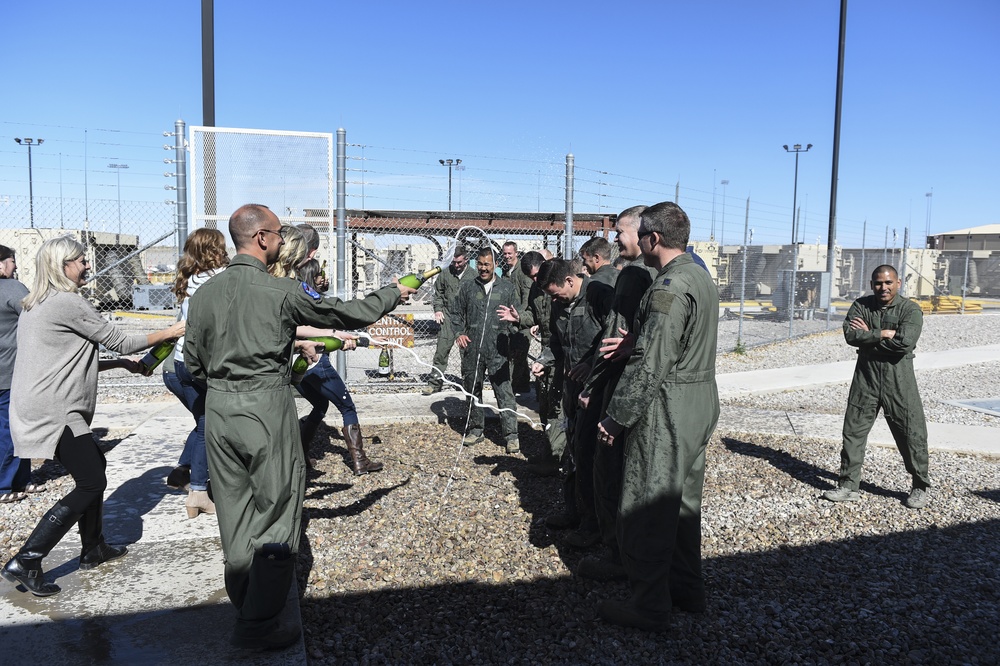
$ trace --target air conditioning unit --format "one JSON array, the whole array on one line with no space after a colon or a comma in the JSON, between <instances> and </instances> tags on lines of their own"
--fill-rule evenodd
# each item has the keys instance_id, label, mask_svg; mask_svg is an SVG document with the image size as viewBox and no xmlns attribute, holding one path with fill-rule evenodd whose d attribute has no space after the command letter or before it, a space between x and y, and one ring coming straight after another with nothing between
<instances>
[{"instance_id":1,"label":"air conditioning unit","mask_svg":"<svg viewBox=\"0 0 1000 666\"><path fill-rule=\"evenodd\" d=\"M158 310L173 309L176 305L176 299L171 289L171 285L159 284L153 284L149 285L135 285L133 288L133 309L138 310Z\"/></svg>"}]
</instances>

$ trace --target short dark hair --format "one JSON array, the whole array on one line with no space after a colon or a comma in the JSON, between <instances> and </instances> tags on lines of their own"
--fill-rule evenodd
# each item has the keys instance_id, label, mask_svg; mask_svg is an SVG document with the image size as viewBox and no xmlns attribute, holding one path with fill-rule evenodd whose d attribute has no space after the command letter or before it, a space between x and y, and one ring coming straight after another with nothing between
<instances>
[{"instance_id":1,"label":"short dark hair","mask_svg":"<svg viewBox=\"0 0 1000 666\"><path fill-rule=\"evenodd\" d=\"M686 250L690 234L690 221L686 213L677 204L668 201L655 204L641 213L641 223L645 225L647 231L656 232L660 237L660 245L673 249Z\"/></svg>"},{"instance_id":2,"label":"short dark hair","mask_svg":"<svg viewBox=\"0 0 1000 666\"><path fill-rule=\"evenodd\" d=\"M315 228L311 225L303 223L304 224L297 225L296 227L302 234L306 243L307 252L312 252L318 250L320 242L319 234Z\"/></svg>"},{"instance_id":3,"label":"short dark hair","mask_svg":"<svg viewBox=\"0 0 1000 666\"><path fill-rule=\"evenodd\" d=\"M15 257L15 250L9 247L4 245L0 245L0 261L4 261L11 258Z\"/></svg>"},{"instance_id":4,"label":"short dark hair","mask_svg":"<svg viewBox=\"0 0 1000 666\"><path fill-rule=\"evenodd\" d=\"M466 246L462 243L457 243L454 250L453 254L453 258L458 257L463 257L467 255L467 251Z\"/></svg>"},{"instance_id":5,"label":"short dark hair","mask_svg":"<svg viewBox=\"0 0 1000 666\"><path fill-rule=\"evenodd\" d=\"M584 243L579 250L580 256L585 256L598 257L606 261L610 261L611 255L611 245L608 240L600 236L595 236Z\"/></svg>"},{"instance_id":6,"label":"short dark hair","mask_svg":"<svg viewBox=\"0 0 1000 666\"><path fill-rule=\"evenodd\" d=\"M520 265L521 271L530 278L532 269L538 268L545 260L541 253L534 251L529 251L523 255L520 261Z\"/></svg>"},{"instance_id":7,"label":"short dark hair","mask_svg":"<svg viewBox=\"0 0 1000 666\"><path fill-rule=\"evenodd\" d=\"M563 259L552 259L543 262L539 267L539 271L536 277L536 282L540 288L544 290L552 285L561 286L568 277L575 274L572 269L571 262Z\"/></svg>"},{"instance_id":8,"label":"short dark hair","mask_svg":"<svg viewBox=\"0 0 1000 666\"><path fill-rule=\"evenodd\" d=\"M495 262L495 257L493 252L491 248L487 247L481 247L477 253L477 258L486 256L490 256Z\"/></svg>"},{"instance_id":9,"label":"short dark hair","mask_svg":"<svg viewBox=\"0 0 1000 666\"><path fill-rule=\"evenodd\" d=\"M876 276L881 273L886 272L891 273L897 280L899 277L897 270L891 265L883 264L874 269L871 275L871 280L875 281Z\"/></svg>"}]
</instances>

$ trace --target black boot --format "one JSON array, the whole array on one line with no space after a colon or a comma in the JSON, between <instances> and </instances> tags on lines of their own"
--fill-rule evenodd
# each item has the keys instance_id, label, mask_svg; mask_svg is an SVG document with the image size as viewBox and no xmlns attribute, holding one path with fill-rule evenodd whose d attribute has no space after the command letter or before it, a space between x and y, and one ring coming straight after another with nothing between
<instances>
[{"instance_id":1,"label":"black boot","mask_svg":"<svg viewBox=\"0 0 1000 666\"><path fill-rule=\"evenodd\" d=\"M8 581L21 584L35 596L50 596L60 591L59 585L44 582L42 560L80 518L80 515L58 502L42 518L15 557L8 562L0 573Z\"/></svg>"},{"instance_id":2,"label":"black boot","mask_svg":"<svg viewBox=\"0 0 1000 666\"><path fill-rule=\"evenodd\" d=\"M362 475L368 473L380 471L383 467L382 463L369 460L364 452L360 427L358 424L352 424L344 427L342 432L349 452L351 456L353 470L355 475Z\"/></svg>"},{"instance_id":3,"label":"black boot","mask_svg":"<svg viewBox=\"0 0 1000 666\"><path fill-rule=\"evenodd\" d=\"M308 465L311 467L310 463L309 450L311 442L315 436L319 423L312 421L307 417L303 417L299 419L300 436L305 459Z\"/></svg>"},{"instance_id":4,"label":"black boot","mask_svg":"<svg viewBox=\"0 0 1000 666\"><path fill-rule=\"evenodd\" d=\"M126 547L119 548L108 545L105 541L103 535L103 497L99 499L87 509L79 520L79 531L81 538L82 546L79 569L84 570L89 570L105 562L123 556L128 552Z\"/></svg>"}]
</instances>

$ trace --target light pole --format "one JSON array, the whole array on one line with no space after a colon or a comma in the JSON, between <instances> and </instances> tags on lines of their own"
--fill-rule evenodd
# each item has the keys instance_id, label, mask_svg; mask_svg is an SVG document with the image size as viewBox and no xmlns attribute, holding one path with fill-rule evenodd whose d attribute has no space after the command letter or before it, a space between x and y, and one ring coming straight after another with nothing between
<instances>
[{"instance_id":1,"label":"light pole","mask_svg":"<svg viewBox=\"0 0 1000 666\"><path fill-rule=\"evenodd\" d=\"M34 229L33 204L33 187L32 164L32 145L41 145L45 139L19 138L13 139L20 145L27 146L28 150L29 182L29 200L30 222L30 227Z\"/></svg>"},{"instance_id":2,"label":"light pole","mask_svg":"<svg viewBox=\"0 0 1000 666\"><path fill-rule=\"evenodd\" d=\"M928 246L928 241L930 236L931 216L931 208L933 192L932 191L925 194L927 205L925 231L925 239L924 244L926 249Z\"/></svg>"},{"instance_id":3,"label":"light pole","mask_svg":"<svg viewBox=\"0 0 1000 666\"><path fill-rule=\"evenodd\" d=\"M448 166L448 211L452 211L452 167L462 164L462 159L440 159L439 162L442 166Z\"/></svg>"},{"instance_id":4,"label":"light pole","mask_svg":"<svg viewBox=\"0 0 1000 666\"><path fill-rule=\"evenodd\" d=\"M117 192L118 224L118 232L120 236L122 231L121 222L120 197L120 174L122 169L129 169L129 164L109 163L107 167L115 170L117 175Z\"/></svg>"},{"instance_id":5,"label":"light pole","mask_svg":"<svg viewBox=\"0 0 1000 666\"><path fill-rule=\"evenodd\" d=\"M729 179L723 179L720 184L723 186L722 216L721 220L720 239L720 247L724 245L724 232L725 210L726 187L729 183Z\"/></svg>"},{"instance_id":6,"label":"light pole","mask_svg":"<svg viewBox=\"0 0 1000 666\"><path fill-rule=\"evenodd\" d=\"M787 144L783 146L786 152L795 152L795 166L793 192L793 207L792 212L793 216L792 233L793 257L791 275L791 283L788 285L789 289L789 338L791 338L793 333L794 305L794 300L797 265L797 220L796 216L797 198L797 178L799 158L799 153L808 151L813 145L808 143L803 150L801 144L795 144L790 150Z\"/></svg>"}]
</instances>

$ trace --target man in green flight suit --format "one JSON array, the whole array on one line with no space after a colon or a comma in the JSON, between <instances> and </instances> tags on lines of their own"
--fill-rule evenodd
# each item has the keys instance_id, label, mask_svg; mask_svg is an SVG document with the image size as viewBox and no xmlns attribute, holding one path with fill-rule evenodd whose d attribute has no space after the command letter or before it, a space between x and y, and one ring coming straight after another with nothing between
<instances>
[{"instance_id":1,"label":"man in green flight suit","mask_svg":"<svg viewBox=\"0 0 1000 666\"><path fill-rule=\"evenodd\" d=\"M908 508L922 509L928 501L929 476L926 421L913 370L914 350L922 329L922 311L916 303L898 295L902 282L893 266L883 265L874 270L871 280L873 294L859 298L850 307L843 325L846 343L857 348L858 358L849 394L843 429L843 441L838 487L823 493L822 498L835 502L859 500L858 491L867 437L881 408L912 481L911 491L905 503Z\"/></svg>"},{"instance_id":2,"label":"man in green flight suit","mask_svg":"<svg viewBox=\"0 0 1000 666\"><path fill-rule=\"evenodd\" d=\"M474 279L476 274L474 268L469 265L467 251L464 244L458 243L455 249L453 259L448 268L440 273L435 280L432 301L435 321L441 326L438 336L437 345L432 364L437 371L432 371L427 385L422 392L425 395L431 395L441 391L449 356L458 333L452 328L450 314L454 306L454 302L462 283Z\"/></svg>"},{"instance_id":3,"label":"man in green flight suit","mask_svg":"<svg viewBox=\"0 0 1000 666\"><path fill-rule=\"evenodd\" d=\"M305 467L294 400L290 388L290 365L296 326L305 325L351 329L373 323L415 290L399 285L385 287L356 302L324 297L305 284L268 275L266 267L277 259L286 229L267 207L250 203L239 208L229 219L229 232L238 252L227 269L204 284L191 300L184 346L185 361L195 378L207 384L206 409L206 442L225 563L226 590L238 613L231 644L246 649L279 649L298 641L301 628L278 624L293 579L304 493Z\"/></svg>"},{"instance_id":4,"label":"man in green flight suit","mask_svg":"<svg viewBox=\"0 0 1000 666\"><path fill-rule=\"evenodd\" d=\"M510 336L510 348L509 352L512 389L515 394L527 393L530 389L530 383L529 366L527 358L530 345L527 335L518 331L513 331ZM531 287L533 281L521 271L519 266L517 244L513 241L506 241L502 247L502 263L500 267L501 276L513 283L518 303L524 302Z\"/></svg>"},{"instance_id":5,"label":"man in green flight suit","mask_svg":"<svg viewBox=\"0 0 1000 666\"><path fill-rule=\"evenodd\" d=\"M488 376L500 409L501 427L508 453L519 453L520 449L517 431L516 405L511 386L508 358L513 328L510 323L501 320L500 311L518 310L519 301L512 281L496 277L493 253L489 248L483 248L478 252L476 265L477 279L461 284L451 316L453 329L459 334L455 342L462 350L462 364L463 382L466 392L476 397L468 399L469 417L468 431L463 437L463 445L471 446L484 440L484 411L475 402L482 403L483 380Z\"/></svg>"},{"instance_id":6,"label":"man in green flight suit","mask_svg":"<svg viewBox=\"0 0 1000 666\"><path fill-rule=\"evenodd\" d=\"M592 555L582 559L577 570L579 576L604 580L625 578L617 542L617 520L625 446L622 441L616 446L598 446L595 454L594 469L595 503L602 539L607 548L607 556ZM619 214L615 223L616 233L615 241L621 258L628 262L621 270L617 279L611 313L606 322L602 337L606 339L615 339L631 331L642 298L656 276L656 270L643 264L637 233L641 214L647 207L641 205L628 208ZM585 383L579 399L580 407L589 408L592 394L602 403L599 408L599 419L603 419L625 367L626 358L610 354L598 353L590 376ZM604 269L603 263L596 262L596 273ZM584 255L584 260L594 264L595 260Z\"/></svg>"},{"instance_id":7,"label":"man in green flight suit","mask_svg":"<svg viewBox=\"0 0 1000 666\"><path fill-rule=\"evenodd\" d=\"M584 382L590 374L600 344L605 323L609 315L614 295L614 286L575 273L572 262L555 259L543 263L537 275L537 284L553 297L554 303L550 321L552 331L549 348L543 349L531 371L539 376L547 367L562 366L564 375L563 396L563 409L568 421L567 442L569 453L564 477L565 512L547 517L546 525L554 530L575 526L576 530L565 538L565 543L575 548L589 548L600 541L594 494L593 469L601 399L596 399L593 409L580 409L578 399Z\"/></svg>"},{"instance_id":8,"label":"man in green flight suit","mask_svg":"<svg viewBox=\"0 0 1000 666\"><path fill-rule=\"evenodd\" d=\"M561 458L566 447L566 435L561 422L561 400L563 379L561 367L548 368L536 378L536 395L541 424L549 426L545 429L547 449L530 461L526 468L530 473L541 476L552 476L559 473ZM551 336L550 322L552 307L552 297L537 284L537 277L541 264L546 260L540 252L528 251L520 259L520 271L531 280L531 288L523 295L520 311L500 309L500 320L517 324L520 329L530 331L540 342L542 349L549 347Z\"/></svg>"},{"instance_id":9,"label":"man in green flight suit","mask_svg":"<svg viewBox=\"0 0 1000 666\"><path fill-rule=\"evenodd\" d=\"M720 416L715 371L719 294L709 274L686 252L691 223L682 209L672 202L662 202L642 211L637 237L645 263L659 271L643 297L635 319L634 333L624 337L623 347L633 346L605 418L599 425L599 439L606 445L619 447L622 431L626 432L621 496L618 520L618 542L632 597L626 600L604 600L598 607L601 617L610 623L654 631L666 630L671 607L700 613L705 607L705 593L701 567L701 502L704 483L706 447Z\"/></svg>"}]
</instances>

